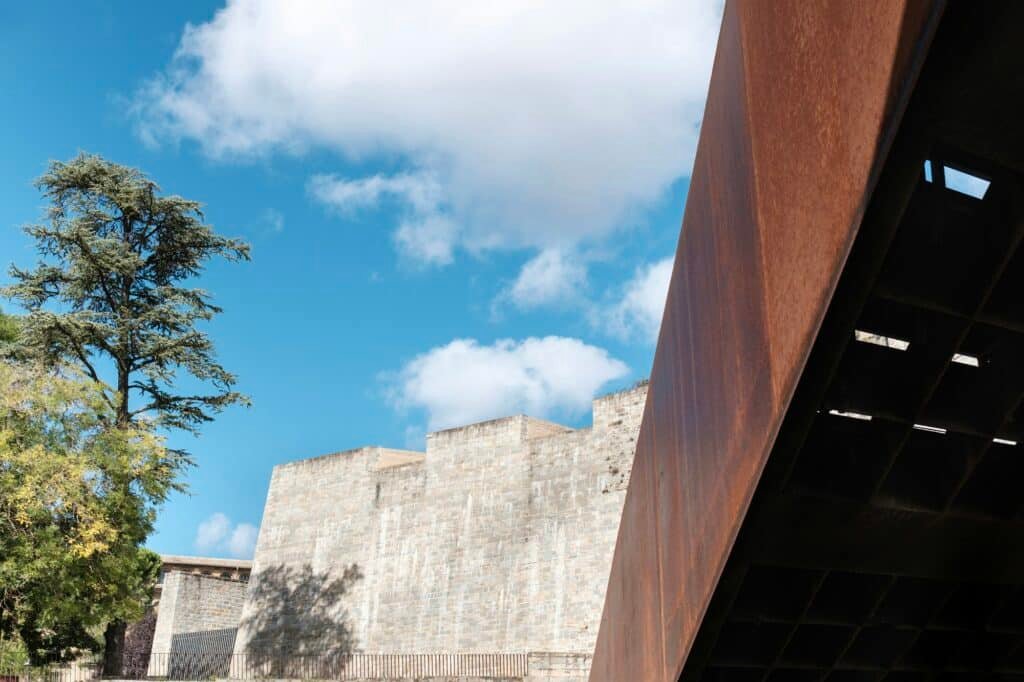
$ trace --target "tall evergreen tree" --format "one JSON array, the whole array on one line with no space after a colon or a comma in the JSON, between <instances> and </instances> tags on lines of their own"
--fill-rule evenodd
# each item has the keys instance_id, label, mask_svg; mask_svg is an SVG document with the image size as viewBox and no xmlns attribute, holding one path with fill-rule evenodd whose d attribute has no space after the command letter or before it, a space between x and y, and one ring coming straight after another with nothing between
<instances>
[{"instance_id":1,"label":"tall evergreen tree","mask_svg":"<svg viewBox=\"0 0 1024 682\"><path fill-rule=\"evenodd\" d=\"M35 239L43 260L33 269L10 268L16 283L3 291L30 311L24 318L19 345L50 362L67 361L77 364L95 381L108 375L100 363L105 359L117 384L108 396L121 426L148 412L163 426L193 430L226 405L246 402L246 398L232 389L236 378L215 361L213 343L196 325L220 312L203 290L182 285L200 273L207 260L218 255L231 260L249 259L249 246L243 242L217 235L203 220L200 203L177 196L161 196L157 184L137 170L107 161L98 156L82 154L68 162L53 162L36 184L50 204L46 222L24 228ZM178 395L174 387L179 369L213 386L212 393ZM56 309L43 309L47 303L56 303Z\"/></svg>"},{"instance_id":2,"label":"tall evergreen tree","mask_svg":"<svg viewBox=\"0 0 1024 682\"><path fill-rule=\"evenodd\" d=\"M48 364L73 363L95 381L111 380L113 384L103 395L114 416L112 427L127 428L143 416L163 427L194 432L228 404L248 404L248 398L233 389L236 378L216 361L213 343L196 325L221 312L204 290L186 286L214 256L233 261L249 259L248 243L220 236L205 222L200 203L174 195L162 195L157 184L139 171L84 153L67 162L53 162L36 184L49 204L44 222L24 228L35 239L42 260L32 269L10 268L15 283L2 291L29 311L21 320L16 348ZM124 623L114 623L108 628L105 673L119 674ZM208 386L210 390L181 392L176 387L181 372Z\"/></svg>"}]
</instances>

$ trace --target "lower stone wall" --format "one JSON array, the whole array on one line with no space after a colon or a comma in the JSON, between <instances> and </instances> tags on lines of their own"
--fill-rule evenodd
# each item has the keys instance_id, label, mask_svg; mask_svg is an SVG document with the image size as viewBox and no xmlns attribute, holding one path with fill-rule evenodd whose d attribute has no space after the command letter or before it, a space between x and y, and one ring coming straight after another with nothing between
<instances>
[{"instance_id":1,"label":"lower stone wall","mask_svg":"<svg viewBox=\"0 0 1024 682\"><path fill-rule=\"evenodd\" d=\"M153 639L149 669L149 675L167 675L170 671L165 669L178 653L203 653L216 652L230 654L233 649L247 587L246 583L227 579L175 571L165 573Z\"/></svg>"}]
</instances>

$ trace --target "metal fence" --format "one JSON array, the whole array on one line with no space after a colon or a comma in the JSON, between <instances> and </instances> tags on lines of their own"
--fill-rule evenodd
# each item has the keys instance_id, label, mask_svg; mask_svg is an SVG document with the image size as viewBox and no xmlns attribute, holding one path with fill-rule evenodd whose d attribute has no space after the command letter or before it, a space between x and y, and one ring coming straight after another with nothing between
<instances>
[{"instance_id":1,"label":"metal fence","mask_svg":"<svg viewBox=\"0 0 1024 682\"><path fill-rule=\"evenodd\" d=\"M451 676L511 677L527 675L528 669L528 654L354 654L330 656L313 655L263 656L256 654L178 653L151 654L147 676L173 680L191 680L215 678L244 679L328 679L341 680L364 679L408 679Z\"/></svg>"},{"instance_id":2,"label":"metal fence","mask_svg":"<svg viewBox=\"0 0 1024 682\"><path fill-rule=\"evenodd\" d=\"M437 677L473 677L514 678L527 676L529 668L529 656L525 653L484 654L480 653L448 654L352 654L331 656L315 655L297 655L268 657L255 654L173 652L151 654L146 661L125 661L122 679L171 680L208 680L219 679L242 680L275 679L308 680L410 680ZM57 667L0 672L0 682L88 682L99 679L101 670L99 664L89 663Z\"/></svg>"}]
</instances>

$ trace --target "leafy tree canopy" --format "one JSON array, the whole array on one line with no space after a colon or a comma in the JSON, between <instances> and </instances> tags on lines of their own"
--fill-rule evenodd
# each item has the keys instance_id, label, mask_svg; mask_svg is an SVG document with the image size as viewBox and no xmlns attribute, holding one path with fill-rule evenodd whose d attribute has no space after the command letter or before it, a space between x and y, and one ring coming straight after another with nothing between
<instances>
[{"instance_id":1,"label":"leafy tree canopy","mask_svg":"<svg viewBox=\"0 0 1024 682\"><path fill-rule=\"evenodd\" d=\"M43 259L32 269L10 268L15 284L0 292L20 302L27 310L17 345L49 364L70 361L95 381L117 377L102 398L113 410L117 425L126 425L142 415L151 415L161 426L195 430L226 405L248 402L246 397L232 389L236 378L216 361L212 341L196 326L221 311L204 290L184 285L201 272L208 259L218 256L231 260L248 260L249 245L217 235L204 221L200 203L173 195L161 195L158 185L139 171L93 155L82 154L68 162L53 162L36 184L50 204L44 222L24 228L35 240ZM213 390L179 394L174 387L181 370Z\"/></svg>"},{"instance_id":2,"label":"leafy tree canopy","mask_svg":"<svg viewBox=\"0 0 1024 682\"><path fill-rule=\"evenodd\" d=\"M10 268L14 283L0 294L15 299L29 312L19 320L16 342L7 349L8 357L33 360L50 369L73 365L93 383L85 414L93 414L89 429L93 440L110 439L113 453L156 447L153 427L177 428L194 432L228 404L247 404L249 399L234 390L235 377L216 361L212 340L197 326L221 312L204 290L188 286L210 259L248 260L249 245L217 235L205 221L199 202L172 195L162 195L158 186L140 171L82 153L68 162L53 162L36 183L49 205L44 222L26 227L42 258L33 269ZM189 461L185 453L161 449L162 454L154 471L96 468L118 474L102 499L127 504L121 515L75 518L82 535L60 537L79 562L93 562L90 575L102 575L106 592L99 591L91 619L63 618L61 608L75 614L82 598L75 590L51 592L47 604L23 607L37 619L21 626L25 643L36 650L52 650L84 637L73 626L95 622L98 612L106 619L104 675L120 675L126 615L116 611L132 603L151 563L138 548L150 530L152 510L135 509L163 498L149 485L172 486L179 469ZM67 458L51 465L75 479L81 465ZM181 373L201 387L195 391L181 391ZM28 641L39 632L53 633L45 643ZM11 575L0 580L17 580L16 564L10 564ZM31 581L31 564L23 577ZM99 480L90 469L88 480Z\"/></svg>"},{"instance_id":3,"label":"leafy tree canopy","mask_svg":"<svg viewBox=\"0 0 1024 682\"><path fill-rule=\"evenodd\" d=\"M0 345L14 343L18 337L19 326L16 318L9 315L5 315L0 308Z\"/></svg>"},{"instance_id":4,"label":"leafy tree canopy","mask_svg":"<svg viewBox=\"0 0 1024 682\"><path fill-rule=\"evenodd\" d=\"M96 633L107 621L137 619L148 603L159 566L159 556L138 547L152 529L156 508L176 487L182 459L165 448L163 441L145 421L119 428L108 427L115 416L104 387L70 370L54 371L25 363L0 363L0 640L23 642L35 664L62 659L81 649L97 649Z\"/></svg>"}]
</instances>

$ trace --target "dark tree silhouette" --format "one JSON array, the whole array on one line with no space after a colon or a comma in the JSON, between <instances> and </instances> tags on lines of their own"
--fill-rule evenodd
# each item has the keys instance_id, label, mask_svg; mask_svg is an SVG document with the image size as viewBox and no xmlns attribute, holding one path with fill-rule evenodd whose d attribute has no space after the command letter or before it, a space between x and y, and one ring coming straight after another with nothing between
<instances>
[{"instance_id":1,"label":"dark tree silhouette","mask_svg":"<svg viewBox=\"0 0 1024 682\"><path fill-rule=\"evenodd\" d=\"M300 567L280 565L261 570L253 579L248 597L252 609L242 623L242 631L249 634L245 647L246 663L266 676L278 678L288 677L290 673L313 666L332 668L343 666L345 657L356 652L356 640L343 599L364 575L357 563L346 567L340 576L316 572L307 564Z\"/></svg>"},{"instance_id":2,"label":"dark tree silhouette","mask_svg":"<svg viewBox=\"0 0 1024 682\"><path fill-rule=\"evenodd\" d=\"M146 675L150 657L155 630L157 613L154 609L150 608L141 619L127 626L124 648L123 675L128 679L141 679Z\"/></svg>"}]
</instances>

